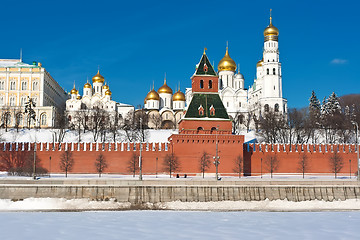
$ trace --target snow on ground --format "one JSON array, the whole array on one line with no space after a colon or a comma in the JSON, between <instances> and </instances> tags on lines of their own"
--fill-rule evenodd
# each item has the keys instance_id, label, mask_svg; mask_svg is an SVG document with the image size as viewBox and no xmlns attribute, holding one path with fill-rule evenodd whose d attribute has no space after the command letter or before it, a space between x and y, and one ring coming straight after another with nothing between
<instances>
[{"instance_id":1,"label":"snow on ground","mask_svg":"<svg viewBox=\"0 0 360 240\"><path fill-rule=\"evenodd\" d=\"M51 129L19 129L18 133L15 129L9 129L6 133L4 129L0 129L0 135L1 141L6 142L34 142L35 140L38 142L56 142L57 136L58 135L57 130ZM168 142L168 138L173 134L178 133L178 130L147 130L147 142ZM64 142L78 142L78 133L75 131L67 130L64 138ZM89 132L81 133L81 142L94 142L93 136L92 132L87 131ZM124 131L119 130L118 135L116 139L117 142L122 142L127 141ZM108 133L106 139L107 142L113 142L113 138L111 133ZM100 140L99 136L98 143Z\"/></svg>"},{"instance_id":2,"label":"snow on ground","mask_svg":"<svg viewBox=\"0 0 360 240\"><path fill-rule=\"evenodd\" d=\"M216 240L223 239L229 240L236 239L265 239L269 240L276 239L284 240L323 239L358 239L360 234L359 224L360 220L360 212L207 212L152 211L102 211L98 212L6 212L0 213L1 233L1 239L11 240L24 239L35 239L39 240L58 239L74 240L83 239L91 240L96 239L141 239L145 240L172 239L196 239Z\"/></svg>"},{"instance_id":3,"label":"snow on ground","mask_svg":"<svg viewBox=\"0 0 360 240\"><path fill-rule=\"evenodd\" d=\"M360 200L354 199L350 199L343 201L338 200L334 201L328 201L316 200L296 202L285 200L281 200L247 201L230 201L208 202L185 202L177 201L165 203L159 203L153 204L149 203L145 203L142 207L146 209L173 210L194 210L209 211L213 210L220 211L312 211L335 210L360 210ZM26 211L63 210L67 211L90 210L129 210L131 206L130 203L125 203L117 202L111 199L108 201L91 201L87 199L75 199L69 200L62 198L29 198L22 201L12 201L9 199L0 199L0 211Z\"/></svg>"}]
</instances>

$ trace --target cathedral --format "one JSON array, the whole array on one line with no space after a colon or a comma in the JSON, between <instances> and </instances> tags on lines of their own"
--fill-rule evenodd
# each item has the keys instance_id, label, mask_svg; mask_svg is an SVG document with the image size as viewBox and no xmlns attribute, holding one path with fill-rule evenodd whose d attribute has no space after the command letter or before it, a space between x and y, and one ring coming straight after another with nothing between
<instances>
[{"instance_id":1,"label":"cathedral","mask_svg":"<svg viewBox=\"0 0 360 240\"><path fill-rule=\"evenodd\" d=\"M181 92L179 88L173 95L172 89L167 85L165 76L163 85L156 92L153 87L148 93L144 101L144 109L146 110L148 117L148 124L149 128L157 129L162 128L168 129L177 128L180 120L183 117L184 113L186 99L184 93Z\"/></svg>"},{"instance_id":2,"label":"cathedral","mask_svg":"<svg viewBox=\"0 0 360 240\"><path fill-rule=\"evenodd\" d=\"M80 95L78 90L74 87L70 92L70 98L66 102L66 109L68 118L70 122L74 122L76 114L80 112L90 111L89 115L90 113L96 109L102 109L106 111L113 119L116 117L120 120L125 118L129 112L134 111L134 107L133 106L113 101L111 97L112 93L109 88L109 86L105 82L105 78L100 74L100 70L92 79L92 86L88 81L83 87L83 96Z\"/></svg>"},{"instance_id":3,"label":"cathedral","mask_svg":"<svg viewBox=\"0 0 360 240\"><path fill-rule=\"evenodd\" d=\"M279 58L279 50L278 41L279 31L272 23L272 18L270 14L270 22L263 32L264 37L263 56L261 60L256 63L256 77L253 84L247 90L244 86L245 80L234 60L230 57L228 47L226 49L225 55L220 61L218 65L219 89L219 95L230 117L236 125L234 129L244 129L246 124L253 127L254 126L253 119L259 119L262 113L272 111L285 114L287 113L287 100L282 97L282 83L281 64ZM186 88L186 104L188 107L193 95L191 88Z\"/></svg>"}]
</instances>

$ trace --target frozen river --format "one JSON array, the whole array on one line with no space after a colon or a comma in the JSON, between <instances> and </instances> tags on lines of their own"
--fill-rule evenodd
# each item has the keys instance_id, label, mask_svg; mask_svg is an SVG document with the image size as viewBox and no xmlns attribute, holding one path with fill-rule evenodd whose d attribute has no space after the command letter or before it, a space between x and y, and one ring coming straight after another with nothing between
<instances>
[{"instance_id":1,"label":"frozen river","mask_svg":"<svg viewBox=\"0 0 360 240\"><path fill-rule=\"evenodd\" d=\"M1 240L20 239L36 239L40 240L59 239L84 239L88 240L95 239L215 239L325 239L358 239L360 234L360 211L338 212L216 212L182 211L96 211L94 212L0 212L0 236Z\"/></svg>"}]
</instances>

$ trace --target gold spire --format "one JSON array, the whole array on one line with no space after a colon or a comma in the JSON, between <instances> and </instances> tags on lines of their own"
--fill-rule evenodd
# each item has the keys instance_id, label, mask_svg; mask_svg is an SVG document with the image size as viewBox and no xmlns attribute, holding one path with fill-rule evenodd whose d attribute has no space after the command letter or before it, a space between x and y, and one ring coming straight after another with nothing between
<instances>
[{"instance_id":1,"label":"gold spire","mask_svg":"<svg viewBox=\"0 0 360 240\"><path fill-rule=\"evenodd\" d=\"M171 88L167 85L166 80L166 72L165 75L164 82L163 86L162 86L158 89L158 93L167 93L172 94L173 92Z\"/></svg>"},{"instance_id":2,"label":"gold spire","mask_svg":"<svg viewBox=\"0 0 360 240\"><path fill-rule=\"evenodd\" d=\"M206 55L206 52L207 48L205 46L204 49L203 55Z\"/></svg>"},{"instance_id":3,"label":"gold spire","mask_svg":"<svg viewBox=\"0 0 360 240\"><path fill-rule=\"evenodd\" d=\"M73 88L70 92L70 94L78 94L78 91L75 86L75 80L74 82Z\"/></svg>"},{"instance_id":4,"label":"gold spire","mask_svg":"<svg viewBox=\"0 0 360 240\"><path fill-rule=\"evenodd\" d=\"M229 56L228 47L227 45L225 55L221 60L218 65L218 71L231 71L235 72L236 70L236 64L234 60Z\"/></svg>"},{"instance_id":5,"label":"gold spire","mask_svg":"<svg viewBox=\"0 0 360 240\"><path fill-rule=\"evenodd\" d=\"M270 9L270 19L269 17L270 22L268 26L265 29L263 33L265 38L265 41L271 40L276 41L278 40L279 31L274 25L273 27L272 20L272 9Z\"/></svg>"}]
</instances>

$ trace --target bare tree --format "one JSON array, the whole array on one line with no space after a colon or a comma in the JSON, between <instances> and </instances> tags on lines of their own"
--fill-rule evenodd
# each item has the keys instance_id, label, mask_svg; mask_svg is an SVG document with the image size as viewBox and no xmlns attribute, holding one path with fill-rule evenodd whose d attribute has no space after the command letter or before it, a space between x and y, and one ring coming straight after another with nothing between
<instances>
[{"instance_id":1,"label":"bare tree","mask_svg":"<svg viewBox=\"0 0 360 240\"><path fill-rule=\"evenodd\" d=\"M139 169L139 155L138 155L134 152L131 156L130 160L129 158L127 169L128 167L129 172L133 173L133 176L134 178L136 173Z\"/></svg>"},{"instance_id":2,"label":"bare tree","mask_svg":"<svg viewBox=\"0 0 360 240\"><path fill-rule=\"evenodd\" d=\"M66 115L65 111L60 110L60 112L56 114L55 119L55 128L52 130L54 135L54 141L56 141L59 143L63 142L64 136L65 138L66 131L68 127L69 123L69 118L73 117L71 115Z\"/></svg>"},{"instance_id":3,"label":"bare tree","mask_svg":"<svg viewBox=\"0 0 360 240\"><path fill-rule=\"evenodd\" d=\"M32 98L28 98L28 100L25 104L25 112L28 116L27 120L28 122L28 128L30 129L31 124L31 120L35 121L34 122L34 125L35 127L36 115L34 108L36 107L36 105Z\"/></svg>"},{"instance_id":4,"label":"bare tree","mask_svg":"<svg viewBox=\"0 0 360 240\"><path fill-rule=\"evenodd\" d=\"M241 174L243 171L243 157L240 155L239 155L235 158L234 162L235 166L233 169L233 172L236 173L238 173L239 178L241 178Z\"/></svg>"},{"instance_id":5,"label":"bare tree","mask_svg":"<svg viewBox=\"0 0 360 240\"><path fill-rule=\"evenodd\" d=\"M120 127L120 123L119 125L120 120L118 115L116 112L113 117L109 119L109 131L111 132L113 140L113 142L116 142L116 138L118 134L118 131Z\"/></svg>"},{"instance_id":6,"label":"bare tree","mask_svg":"<svg viewBox=\"0 0 360 240\"><path fill-rule=\"evenodd\" d=\"M300 153L298 164L298 169L302 174L304 179L305 172L307 172L308 171L310 166L309 165L309 159L307 154L306 153L302 153L301 155Z\"/></svg>"},{"instance_id":7,"label":"bare tree","mask_svg":"<svg viewBox=\"0 0 360 240\"><path fill-rule=\"evenodd\" d=\"M149 127L153 127L155 129L159 129L161 128L162 120L162 119L160 115L161 114L155 113L154 114L150 114L149 117Z\"/></svg>"},{"instance_id":8,"label":"bare tree","mask_svg":"<svg viewBox=\"0 0 360 240\"><path fill-rule=\"evenodd\" d=\"M335 174L335 180L337 177L337 173L340 172L343 167L344 163L343 159L340 154L339 155L337 151L333 151L335 152L330 156L329 161L330 168L333 173Z\"/></svg>"},{"instance_id":9,"label":"bare tree","mask_svg":"<svg viewBox=\"0 0 360 240\"><path fill-rule=\"evenodd\" d=\"M148 128L147 124L148 120L147 119L147 115L144 110L137 110L136 113L132 111L128 113L124 121L122 128L124 130L125 136L130 142L135 142L137 141L146 142L146 141L148 137L148 132L145 130Z\"/></svg>"},{"instance_id":10,"label":"bare tree","mask_svg":"<svg viewBox=\"0 0 360 240\"><path fill-rule=\"evenodd\" d=\"M74 164L74 160L72 154L73 153L69 150L67 150L62 153L60 161L60 169L65 172L67 178L67 173L72 170Z\"/></svg>"},{"instance_id":11,"label":"bare tree","mask_svg":"<svg viewBox=\"0 0 360 240\"><path fill-rule=\"evenodd\" d=\"M71 128L77 131L78 135L78 142L81 142L81 135L83 130L82 128L82 124L84 120L83 118L85 117L82 111L76 111L74 115L73 116L73 122L70 127Z\"/></svg>"},{"instance_id":12,"label":"bare tree","mask_svg":"<svg viewBox=\"0 0 360 240\"><path fill-rule=\"evenodd\" d=\"M94 143L95 142L97 141L100 134L104 137L104 132L106 129L109 117L108 113L103 109L102 109L100 105L96 107L94 107L94 108L91 115L91 126L90 130L92 131Z\"/></svg>"},{"instance_id":13,"label":"bare tree","mask_svg":"<svg viewBox=\"0 0 360 240\"><path fill-rule=\"evenodd\" d=\"M96 159L95 162L96 171L99 173L99 177L101 177L101 175L107 167L107 162L103 154L101 152Z\"/></svg>"},{"instance_id":14,"label":"bare tree","mask_svg":"<svg viewBox=\"0 0 360 240\"><path fill-rule=\"evenodd\" d=\"M271 174L271 178L273 177L273 173L278 169L280 161L279 160L276 155L270 155L265 158L265 162L264 162L267 169Z\"/></svg>"},{"instance_id":15,"label":"bare tree","mask_svg":"<svg viewBox=\"0 0 360 240\"><path fill-rule=\"evenodd\" d=\"M1 126L4 127L6 132L8 131L8 127L10 126L11 120L11 112L10 114L11 109L10 106L4 106L6 107L2 107L2 109Z\"/></svg>"},{"instance_id":16,"label":"bare tree","mask_svg":"<svg viewBox=\"0 0 360 240\"><path fill-rule=\"evenodd\" d=\"M200 159L199 164L199 168L202 173L204 179L204 175L205 171L207 171L210 167L211 163L211 159L209 154L205 151L204 151Z\"/></svg>"},{"instance_id":17,"label":"bare tree","mask_svg":"<svg viewBox=\"0 0 360 240\"><path fill-rule=\"evenodd\" d=\"M164 159L163 166L164 167L164 171L169 172L169 175L171 179L171 173L180 169L179 161L178 160L177 156L175 156L172 152L171 154L167 154Z\"/></svg>"}]
</instances>

